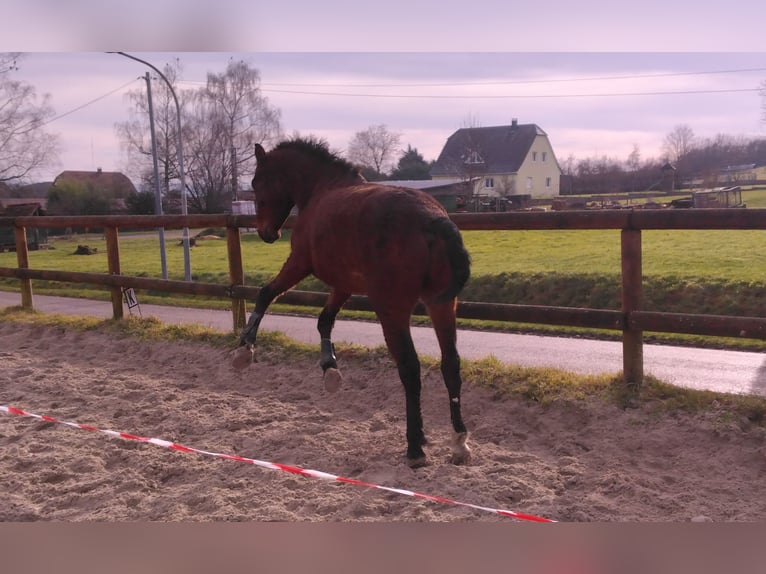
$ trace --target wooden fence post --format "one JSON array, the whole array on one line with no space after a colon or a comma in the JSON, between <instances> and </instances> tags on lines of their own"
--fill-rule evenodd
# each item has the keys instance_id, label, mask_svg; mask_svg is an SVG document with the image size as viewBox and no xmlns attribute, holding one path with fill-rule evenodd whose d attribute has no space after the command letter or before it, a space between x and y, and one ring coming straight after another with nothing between
<instances>
[{"instance_id":1,"label":"wooden fence post","mask_svg":"<svg viewBox=\"0 0 766 574\"><path fill-rule=\"evenodd\" d=\"M239 227L226 226L229 273L230 282L232 286L244 284L244 279L243 262L241 244L241 236ZM237 332L244 328L246 321L246 300L232 297L231 305L233 320L233 330Z\"/></svg>"},{"instance_id":2,"label":"wooden fence post","mask_svg":"<svg viewBox=\"0 0 766 574\"><path fill-rule=\"evenodd\" d=\"M622 229L621 234L622 299L622 311L625 317L625 325L623 331L623 371L624 381L628 389L637 394L643 381L643 332L631 327L631 312L640 310L642 298L642 261L641 230L635 229Z\"/></svg>"},{"instance_id":3,"label":"wooden fence post","mask_svg":"<svg viewBox=\"0 0 766 574\"><path fill-rule=\"evenodd\" d=\"M107 246L108 268L109 275L120 275L121 273L118 235L118 231L116 227L104 227L104 234ZM113 319L121 319L124 317L123 308L123 297L121 287L116 286L111 288L111 297L113 309Z\"/></svg>"},{"instance_id":4,"label":"wooden fence post","mask_svg":"<svg viewBox=\"0 0 766 574\"><path fill-rule=\"evenodd\" d=\"M29 258L27 236L25 227L14 226L14 233L18 267L22 269L29 269ZM33 310L33 296L31 279L27 278L20 279L21 287L22 307L29 310Z\"/></svg>"}]
</instances>

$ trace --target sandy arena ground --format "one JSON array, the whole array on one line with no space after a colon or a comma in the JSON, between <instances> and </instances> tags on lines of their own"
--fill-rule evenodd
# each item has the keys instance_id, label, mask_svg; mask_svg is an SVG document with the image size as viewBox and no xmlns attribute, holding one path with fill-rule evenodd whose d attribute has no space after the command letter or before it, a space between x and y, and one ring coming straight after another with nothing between
<instances>
[{"instance_id":1,"label":"sandy arena ground","mask_svg":"<svg viewBox=\"0 0 766 574\"><path fill-rule=\"evenodd\" d=\"M448 463L450 429L447 396L438 369L424 372L423 409L430 465L413 471L404 462L404 397L392 362L383 359L364 363L338 356L345 379L337 394L326 393L316 361L277 362L267 356L243 372L232 370L225 351L199 344L143 341L55 327L34 327L0 321L0 404L113 430L169 440L200 449L301 466L346 477L494 508L508 509L562 521L763 521L766 517L766 431L745 421L724 420L712 413L701 415L660 415L645 408L626 410L586 402L545 407L499 396L466 380L463 393L464 416L471 432L473 462L467 467ZM0 521L508 521L495 514L352 485L324 481L116 438L0 413Z\"/></svg>"}]
</instances>

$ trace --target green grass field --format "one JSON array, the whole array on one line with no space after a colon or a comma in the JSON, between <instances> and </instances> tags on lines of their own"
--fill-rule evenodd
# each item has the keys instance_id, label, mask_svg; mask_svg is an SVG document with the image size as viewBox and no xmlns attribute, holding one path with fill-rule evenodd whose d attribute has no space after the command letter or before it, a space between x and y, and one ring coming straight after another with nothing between
<instances>
[{"instance_id":1,"label":"green grass field","mask_svg":"<svg viewBox=\"0 0 766 574\"><path fill-rule=\"evenodd\" d=\"M620 232L615 230L586 230L580 231L556 230L552 231L464 231L465 241L472 256L474 275L490 275L504 272L586 274L620 274ZM701 231L691 230L670 231L658 230L642 232L643 271L646 276L669 276L703 278L722 278L744 281L761 281L766 264L766 231Z\"/></svg>"},{"instance_id":2,"label":"green grass field","mask_svg":"<svg viewBox=\"0 0 766 574\"><path fill-rule=\"evenodd\" d=\"M571 230L523 231L467 231L462 234L472 257L472 274L476 276L518 273L578 275L583 274L620 275L620 232L616 230ZM667 231L646 231L642 234L644 275L648 277L681 277L700 280L715 279L742 282L763 282L766 268L766 231L691 230ZM53 249L30 252L30 263L33 268L96 272L107 272L106 244L100 235L91 234L70 239L53 239L50 243ZM158 238L132 238L130 234L120 234L120 265L124 274L157 277L162 276ZM289 252L289 233L273 245L262 243L255 233L243 234L242 244L245 272L269 276L277 273ZM228 273L225 240L200 240L191 250L192 272L196 280L224 280ZM169 278L184 278L183 250L177 237L165 240ZM743 200L751 207L766 207L766 190L743 191ZM16 267L16 253L0 253L0 267ZM96 255L82 256L73 254L79 243L99 249Z\"/></svg>"},{"instance_id":3,"label":"green grass field","mask_svg":"<svg viewBox=\"0 0 766 574\"><path fill-rule=\"evenodd\" d=\"M548 231L466 231L463 235L472 257L472 277L460 297L465 300L523 304L620 309L620 232L616 230L552 230ZM735 231L659 231L643 232L644 309L670 312L749 316L766 316L766 231L755 230ZM31 268L107 273L106 243L100 235L91 234L67 239L50 239L51 249L29 252ZM263 243L254 233L242 234L242 245L246 284L261 286L278 272L290 251L288 231L281 240L271 245ZM126 275L161 277L160 251L158 237L120 233L121 271ZM229 284L226 242L222 239L204 239L191 249L192 278L197 281ZM35 281L33 285L36 293L58 293L74 296L109 296L103 288ZM184 275L183 251L176 232L168 233L166 248L169 279L182 279ZM760 201L766 206L766 189L742 193L749 206ZM160 293L141 293L142 300L176 302L179 297ZM17 267L16 253L0 253L0 267ZM99 250L94 256L73 255L80 243ZM323 291L324 284L309 278L297 288ZM18 280L0 278L0 288L18 289ZM227 301L215 301L212 306L226 307ZM196 300L196 304L210 306L210 302Z\"/></svg>"},{"instance_id":4,"label":"green grass field","mask_svg":"<svg viewBox=\"0 0 766 574\"><path fill-rule=\"evenodd\" d=\"M472 258L472 272L474 276L520 273L535 273L620 275L620 232L615 230L552 231L467 231L462 234ZM657 230L642 233L644 275L658 277L712 278L748 282L763 282L766 268L766 231L755 230L735 231ZM50 249L30 252L30 267L38 269L58 269L89 272L107 272L106 243L100 236L94 234L70 239L52 239ZM155 277L161 276L159 240L155 238L133 239L124 234L119 242L122 274ZM277 273L289 252L289 241L287 237L271 245L263 243L253 234L244 234L242 243L245 272L271 275ZM229 274L225 240L200 240L191 250L192 273L198 281L216 277L222 278ZM183 278L183 249L175 239L166 241L167 272L171 278ZM0 253L0 267L17 267L16 254L12 252ZM98 249L98 253L87 256L73 254L79 243Z\"/></svg>"}]
</instances>

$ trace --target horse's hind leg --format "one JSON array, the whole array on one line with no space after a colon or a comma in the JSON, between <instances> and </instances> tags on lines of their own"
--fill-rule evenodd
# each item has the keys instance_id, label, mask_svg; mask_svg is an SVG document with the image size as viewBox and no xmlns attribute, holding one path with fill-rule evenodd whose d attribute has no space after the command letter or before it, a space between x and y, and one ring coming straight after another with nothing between
<instances>
[{"instance_id":1,"label":"horse's hind leg","mask_svg":"<svg viewBox=\"0 0 766 574\"><path fill-rule=\"evenodd\" d=\"M462 418L461 407L461 393L462 381L460 373L460 359L456 344L456 324L455 313L456 299L443 303L435 303L431 302L427 303L428 312L437 336L441 351L441 371L448 391L451 420L455 434L452 445L452 462L457 465L470 462L470 450L466 443L468 437L468 433Z\"/></svg>"},{"instance_id":2,"label":"horse's hind leg","mask_svg":"<svg viewBox=\"0 0 766 574\"><path fill-rule=\"evenodd\" d=\"M319 316L317 326L320 335L321 345L321 350L320 365L323 371L323 380L325 388L328 392L334 392L338 390L342 382L342 376L337 367L337 363L331 336L337 314L350 296L350 294L333 290L330 295L326 304Z\"/></svg>"},{"instance_id":3,"label":"horse's hind leg","mask_svg":"<svg viewBox=\"0 0 766 574\"><path fill-rule=\"evenodd\" d=\"M396 318L378 313L387 346L396 363L401 381L404 387L406 403L406 413L407 463L411 468L422 466L426 463L426 456L422 448L426 441L423 429L421 409L421 374L420 363L412 339L409 326L409 314Z\"/></svg>"}]
</instances>

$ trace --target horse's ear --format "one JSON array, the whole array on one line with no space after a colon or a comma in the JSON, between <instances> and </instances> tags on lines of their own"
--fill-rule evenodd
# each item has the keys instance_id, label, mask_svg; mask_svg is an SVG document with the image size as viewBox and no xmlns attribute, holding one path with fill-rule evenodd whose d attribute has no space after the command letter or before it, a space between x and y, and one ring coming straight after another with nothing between
<instances>
[{"instance_id":1,"label":"horse's ear","mask_svg":"<svg viewBox=\"0 0 766 574\"><path fill-rule=\"evenodd\" d=\"M255 146L255 157L258 164L262 164L265 161L266 157L266 153L263 147L258 143L256 143Z\"/></svg>"}]
</instances>

